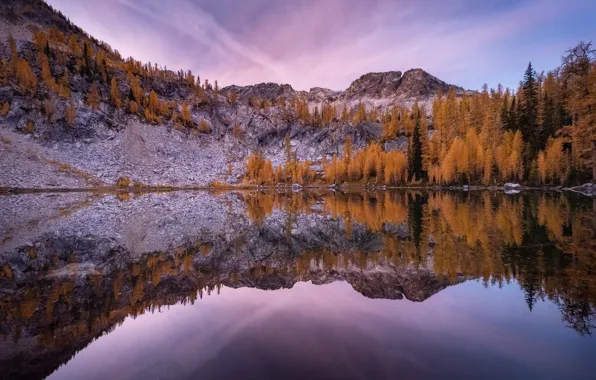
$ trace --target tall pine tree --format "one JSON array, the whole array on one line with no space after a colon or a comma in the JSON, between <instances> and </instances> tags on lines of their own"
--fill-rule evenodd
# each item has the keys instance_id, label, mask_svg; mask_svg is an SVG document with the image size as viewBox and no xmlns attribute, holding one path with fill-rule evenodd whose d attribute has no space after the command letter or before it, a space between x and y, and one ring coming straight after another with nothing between
<instances>
[{"instance_id":1,"label":"tall pine tree","mask_svg":"<svg viewBox=\"0 0 596 380\"><path fill-rule=\"evenodd\" d=\"M538 123L538 100L536 74L530 62L524 75L524 80L522 85L523 101L520 108L519 123L519 128L525 141L531 144L530 145L533 153L539 150L541 145L540 130Z\"/></svg>"},{"instance_id":2,"label":"tall pine tree","mask_svg":"<svg viewBox=\"0 0 596 380\"><path fill-rule=\"evenodd\" d=\"M410 142L408 149L408 173L410 180L414 179L419 180L423 178L425 173L423 171L422 148L420 132L420 115L418 112L415 118L415 126Z\"/></svg>"}]
</instances>

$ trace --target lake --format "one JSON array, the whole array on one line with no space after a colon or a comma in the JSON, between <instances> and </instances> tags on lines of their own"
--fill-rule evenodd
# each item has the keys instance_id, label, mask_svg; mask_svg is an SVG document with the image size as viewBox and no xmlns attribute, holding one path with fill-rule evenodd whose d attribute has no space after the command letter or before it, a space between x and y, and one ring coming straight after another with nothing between
<instances>
[{"instance_id":1,"label":"lake","mask_svg":"<svg viewBox=\"0 0 596 380\"><path fill-rule=\"evenodd\" d=\"M0 196L0 379L397 379L449 379L453 378L514 379L596 379L596 200L572 193L531 192L508 195L496 192L430 192L426 191L336 192L319 190L295 192L280 191L241 191L146 193L44 193Z\"/></svg>"}]
</instances>

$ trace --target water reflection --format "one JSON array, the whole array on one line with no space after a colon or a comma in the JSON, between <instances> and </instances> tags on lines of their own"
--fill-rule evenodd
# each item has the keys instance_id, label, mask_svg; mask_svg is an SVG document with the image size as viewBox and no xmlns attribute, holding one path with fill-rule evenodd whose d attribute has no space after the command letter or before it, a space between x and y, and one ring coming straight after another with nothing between
<instances>
[{"instance_id":1,"label":"water reflection","mask_svg":"<svg viewBox=\"0 0 596 380\"><path fill-rule=\"evenodd\" d=\"M596 312L596 200L542 193L510 197L491 193L363 192L259 192L208 194L167 194L85 199L61 199L56 215L41 221L20 234L6 228L0 259L0 371L2 378L44 378L98 338L112 332L129 317L138 319L176 304L175 310L198 310L228 322L200 344L222 344L226 329L241 323L251 308L229 304L253 305L252 298L274 301L280 297L305 297L308 301L286 302L286 318L297 331L308 331L299 318L289 318L288 313L323 303L318 325L325 326L346 308L359 308L359 313L372 314L371 321L358 325L352 320L342 322L352 328L369 328L381 337L394 327L405 331L423 309L436 317L426 317L426 323L442 324L441 313L448 311L471 323L474 313L488 319L502 307L516 312L493 323L522 318L521 311L511 305L524 301L526 308L525 321L541 322L547 309L558 310L558 326L571 328L576 338L565 335L567 344L595 352L592 336ZM372 348L367 357L382 367L400 361L388 352L410 349L383 338L372 342L343 332L327 338L347 347L350 355L360 343ZM436 328L426 327L429 332L415 347L412 360L441 351L455 350L441 339ZM345 357L322 373L323 364L314 366L304 376L324 377L374 369L372 365L351 367ZM290 358L316 349L316 341L294 348L295 340L289 339L283 348L292 353L279 364L279 372L256 371L261 375L290 373ZM222 297L230 317L211 304L224 287L224 294L236 294L240 289L257 288L244 297ZM262 352L253 358L240 355L248 362L266 357L277 333L260 339ZM396 300L406 298L408 302L382 301L393 317L380 317L368 299ZM213 370L224 362L212 357L211 377L235 374ZM561 332L550 324L546 336L558 340ZM446 372L473 373L444 363ZM148 367L121 378L142 378ZM175 330L161 317L167 332L194 327L185 325ZM167 346L155 346L152 355L167 352ZM260 342L254 331L243 342ZM451 338L463 338L464 333L456 328ZM484 322L477 334L494 327ZM424 309L415 308L409 302L423 302ZM308 281L325 287L296 285ZM399 372L376 372L378 378ZM491 291L478 298L482 286ZM24 216L22 225L32 226L32 222ZM287 289L279 294L261 291ZM19 201L37 202L33 196ZM327 336L321 326L316 334ZM192 378L192 371L179 374ZM15 201L0 197L0 203ZM68 366L55 374L67 373ZM485 352L484 360L494 360ZM188 348L197 351L196 343Z\"/></svg>"}]
</instances>

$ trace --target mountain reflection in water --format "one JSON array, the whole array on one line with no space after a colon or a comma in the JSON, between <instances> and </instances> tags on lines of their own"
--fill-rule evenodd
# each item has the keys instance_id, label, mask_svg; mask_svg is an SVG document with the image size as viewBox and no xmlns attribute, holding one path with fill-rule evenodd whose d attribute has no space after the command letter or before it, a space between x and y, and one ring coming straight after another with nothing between
<instances>
[{"instance_id":1,"label":"mountain reflection in water","mask_svg":"<svg viewBox=\"0 0 596 380\"><path fill-rule=\"evenodd\" d=\"M596 201L578 196L542 193L509 196L486 192L455 193L403 192L319 192L196 192L102 195L80 193L3 196L0 200L4 215L0 217L0 367L1 379L41 379L116 378L310 378L435 378L439 377L592 378L596 375L594 330L596 310Z\"/></svg>"}]
</instances>

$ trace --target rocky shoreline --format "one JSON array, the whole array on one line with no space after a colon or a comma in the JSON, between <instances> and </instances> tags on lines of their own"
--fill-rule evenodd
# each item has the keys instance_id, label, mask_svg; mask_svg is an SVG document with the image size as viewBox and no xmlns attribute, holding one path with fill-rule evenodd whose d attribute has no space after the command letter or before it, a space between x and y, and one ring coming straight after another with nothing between
<instances>
[{"instance_id":1,"label":"rocky shoreline","mask_svg":"<svg viewBox=\"0 0 596 380\"><path fill-rule=\"evenodd\" d=\"M571 192L591 197L596 197L596 184L587 183L580 186L569 187L559 186L544 186L540 187L519 185L515 186L485 186L473 185L451 186L439 186L435 185L423 186L418 185L404 186L350 185L289 185L282 184L273 186L224 184L215 186L149 186L137 187L133 186L127 187L112 186L59 188L34 188L0 187L0 194L62 193L71 192L123 193L144 193L205 190L212 191L237 191L241 190L252 191L285 191L290 190L296 192L314 190L324 190L348 192L353 191L372 191L405 190L446 191L480 191L503 192L510 195L519 193L523 191L564 192Z\"/></svg>"}]
</instances>

